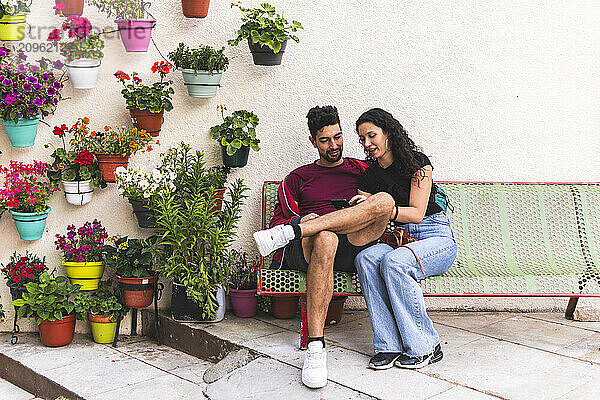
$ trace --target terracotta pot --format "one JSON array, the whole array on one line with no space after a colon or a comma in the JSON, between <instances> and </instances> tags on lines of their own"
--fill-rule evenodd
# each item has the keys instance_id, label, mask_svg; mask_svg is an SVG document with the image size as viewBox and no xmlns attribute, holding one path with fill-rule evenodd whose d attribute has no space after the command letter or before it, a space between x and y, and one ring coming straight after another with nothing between
<instances>
[{"instance_id":1,"label":"terracotta pot","mask_svg":"<svg viewBox=\"0 0 600 400\"><path fill-rule=\"evenodd\" d=\"M184 16L188 18L204 18L207 16L210 3L210 0L182 0L182 8Z\"/></svg>"},{"instance_id":2,"label":"terracotta pot","mask_svg":"<svg viewBox=\"0 0 600 400\"><path fill-rule=\"evenodd\" d=\"M157 137L161 130L164 119L164 110L162 110L158 113L153 113L147 110L140 110L136 108L132 107L127 107L130 113L133 124L136 128L140 130L144 130L148 133L153 137Z\"/></svg>"},{"instance_id":3,"label":"terracotta pot","mask_svg":"<svg viewBox=\"0 0 600 400\"><path fill-rule=\"evenodd\" d=\"M327 316L326 317L325 326L332 325L340 322L343 314L344 304L347 299L347 296L333 296L328 308Z\"/></svg>"},{"instance_id":4,"label":"terracotta pot","mask_svg":"<svg viewBox=\"0 0 600 400\"><path fill-rule=\"evenodd\" d=\"M54 347L60 347L68 344L73 340L75 328L75 314L64 316L62 320L53 321L43 320L38 326L41 341L45 346Z\"/></svg>"},{"instance_id":5,"label":"terracotta pot","mask_svg":"<svg viewBox=\"0 0 600 400\"><path fill-rule=\"evenodd\" d=\"M212 211L218 210L219 212L222 208L222 202L226 189L227 188L221 188L219 189L214 189L213 193L214 198L215 196L216 202L215 206Z\"/></svg>"},{"instance_id":6,"label":"terracotta pot","mask_svg":"<svg viewBox=\"0 0 600 400\"><path fill-rule=\"evenodd\" d=\"M104 180L109 183L115 183L115 170L120 166L127 168L128 164L128 156L123 157L119 155L114 155L102 153L95 153L95 155L98 160L100 170L102 174Z\"/></svg>"},{"instance_id":7,"label":"terracotta pot","mask_svg":"<svg viewBox=\"0 0 600 400\"><path fill-rule=\"evenodd\" d=\"M144 308L148 306L152 303L154 296L154 290L159 276L151 276L138 278L124 277L117 275L117 281L122 284L123 300L124 305L131 308Z\"/></svg>"},{"instance_id":8,"label":"terracotta pot","mask_svg":"<svg viewBox=\"0 0 600 400\"><path fill-rule=\"evenodd\" d=\"M55 4L59 4L61 3L65 5L65 8L63 8L62 13L65 16L76 15L80 16L83 14L84 4L84 0L55 0Z\"/></svg>"},{"instance_id":9,"label":"terracotta pot","mask_svg":"<svg viewBox=\"0 0 600 400\"><path fill-rule=\"evenodd\" d=\"M284 295L277 295L272 297L272 313L274 317L281 319L290 319L295 318L297 312L298 306L298 301L300 296Z\"/></svg>"}]
</instances>

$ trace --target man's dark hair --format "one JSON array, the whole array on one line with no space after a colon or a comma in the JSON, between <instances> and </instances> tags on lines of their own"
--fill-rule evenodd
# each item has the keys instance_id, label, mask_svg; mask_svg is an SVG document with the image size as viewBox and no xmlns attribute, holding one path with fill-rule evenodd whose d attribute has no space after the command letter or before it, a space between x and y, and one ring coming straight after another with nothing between
<instances>
[{"instance_id":1,"label":"man's dark hair","mask_svg":"<svg viewBox=\"0 0 600 400\"><path fill-rule=\"evenodd\" d=\"M316 139L317 132L323 128L323 127L338 124L340 124L340 121L337 109L335 106L317 106L310 109L307 115L308 121L308 126L312 137Z\"/></svg>"}]
</instances>

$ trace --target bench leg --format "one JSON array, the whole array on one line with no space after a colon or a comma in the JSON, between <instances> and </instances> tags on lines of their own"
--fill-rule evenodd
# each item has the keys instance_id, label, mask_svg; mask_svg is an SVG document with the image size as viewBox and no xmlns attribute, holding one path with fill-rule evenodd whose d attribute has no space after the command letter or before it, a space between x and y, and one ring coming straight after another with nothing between
<instances>
[{"instance_id":1,"label":"bench leg","mask_svg":"<svg viewBox=\"0 0 600 400\"><path fill-rule=\"evenodd\" d=\"M307 309L307 304L306 295L302 295L300 300L301 304L301 319L300 330L301 328L300 337L300 349L307 349L308 339L308 332Z\"/></svg>"},{"instance_id":2,"label":"bench leg","mask_svg":"<svg viewBox=\"0 0 600 400\"><path fill-rule=\"evenodd\" d=\"M579 297L571 297L569 300L565 313L565 318L571 320L573 320L574 311L575 311Z\"/></svg>"}]
</instances>

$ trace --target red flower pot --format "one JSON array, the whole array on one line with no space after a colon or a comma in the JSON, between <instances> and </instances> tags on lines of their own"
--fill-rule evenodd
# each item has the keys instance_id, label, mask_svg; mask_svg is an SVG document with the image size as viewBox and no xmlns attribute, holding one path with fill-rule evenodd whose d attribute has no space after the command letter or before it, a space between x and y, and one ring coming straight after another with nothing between
<instances>
[{"instance_id":1,"label":"red flower pot","mask_svg":"<svg viewBox=\"0 0 600 400\"><path fill-rule=\"evenodd\" d=\"M277 295L272 297L272 306L271 310L274 317L280 319L290 319L295 318L297 312L298 306L298 301L300 296L286 295Z\"/></svg>"},{"instance_id":2,"label":"red flower pot","mask_svg":"<svg viewBox=\"0 0 600 400\"><path fill-rule=\"evenodd\" d=\"M216 201L215 207L210 211L220 211L222 208L222 202L226 189L227 188L221 188L219 189L215 189L213 192L213 196L215 197Z\"/></svg>"},{"instance_id":3,"label":"red flower pot","mask_svg":"<svg viewBox=\"0 0 600 400\"><path fill-rule=\"evenodd\" d=\"M75 314L71 314L63 317L61 320L53 321L43 320L38 326L41 341L45 346L54 347L58 347L70 344L74 337L75 325Z\"/></svg>"},{"instance_id":4,"label":"red flower pot","mask_svg":"<svg viewBox=\"0 0 600 400\"><path fill-rule=\"evenodd\" d=\"M154 290L156 283L158 280L158 276L152 276L137 278L124 277L117 275L117 282L127 286L122 286L124 305L131 308L144 308L148 306L152 303L154 296ZM132 290L134 289L140 289L138 290Z\"/></svg>"},{"instance_id":5,"label":"red flower pot","mask_svg":"<svg viewBox=\"0 0 600 400\"><path fill-rule=\"evenodd\" d=\"M204 18L207 16L210 2L210 0L182 0L182 8L184 16L188 18Z\"/></svg>"},{"instance_id":6,"label":"red flower pot","mask_svg":"<svg viewBox=\"0 0 600 400\"><path fill-rule=\"evenodd\" d=\"M130 113L133 124L136 128L140 130L144 130L153 137L157 137L161 130L164 119L164 110L162 110L158 113L153 113L147 110L140 110L136 108L132 107L127 107Z\"/></svg>"},{"instance_id":7,"label":"red flower pot","mask_svg":"<svg viewBox=\"0 0 600 400\"><path fill-rule=\"evenodd\" d=\"M65 5L65 8L62 9L62 14L65 16L76 15L81 16L83 12L84 6L84 0L55 0L55 4L57 5L61 3Z\"/></svg>"},{"instance_id":8,"label":"red flower pot","mask_svg":"<svg viewBox=\"0 0 600 400\"><path fill-rule=\"evenodd\" d=\"M102 174L104 180L109 183L115 183L115 170L120 166L127 168L128 164L128 156L124 157L119 155L114 155L102 153L95 153L95 155L98 160L99 168Z\"/></svg>"},{"instance_id":9,"label":"red flower pot","mask_svg":"<svg viewBox=\"0 0 600 400\"><path fill-rule=\"evenodd\" d=\"M234 312L237 317L244 318L254 317L256 315L257 305L257 294L256 296L257 289L239 290L230 288L230 293Z\"/></svg>"}]
</instances>

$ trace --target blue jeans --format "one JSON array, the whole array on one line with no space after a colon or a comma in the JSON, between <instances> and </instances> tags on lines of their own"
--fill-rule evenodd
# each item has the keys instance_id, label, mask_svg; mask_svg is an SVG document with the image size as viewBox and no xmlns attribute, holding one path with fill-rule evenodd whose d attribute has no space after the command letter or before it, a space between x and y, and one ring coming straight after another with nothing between
<instances>
[{"instance_id":1,"label":"blue jeans","mask_svg":"<svg viewBox=\"0 0 600 400\"><path fill-rule=\"evenodd\" d=\"M366 249L359 253L355 260L361 287L368 309L374 334L374 352L400 352L410 356L421 356L431 353L439 343L439 336L427 314L422 291L418 281L430 276L439 275L447 272L457 256L457 247L449 221L445 213L441 212L425 217L420 224L403 224L409 235L416 237L418 241L408 244L421 261L422 271L414 255L409 249L402 247L395 249L386 244L377 244Z\"/></svg>"}]
</instances>

